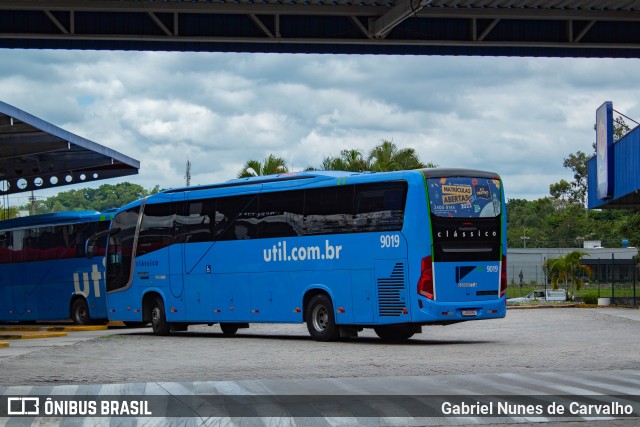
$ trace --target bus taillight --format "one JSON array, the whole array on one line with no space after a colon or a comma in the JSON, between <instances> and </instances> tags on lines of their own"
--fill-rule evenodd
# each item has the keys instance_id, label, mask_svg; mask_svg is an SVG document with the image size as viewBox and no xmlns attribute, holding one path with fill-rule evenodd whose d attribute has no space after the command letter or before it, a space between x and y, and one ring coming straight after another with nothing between
<instances>
[{"instance_id":1,"label":"bus taillight","mask_svg":"<svg viewBox=\"0 0 640 427\"><path fill-rule=\"evenodd\" d=\"M431 255L422 259L421 268L421 274L418 283L418 293L424 296L429 299L433 300L434 296L433 275L432 260Z\"/></svg>"},{"instance_id":2,"label":"bus taillight","mask_svg":"<svg viewBox=\"0 0 640 427\"><path fill-rule=\"evenodd\" d=\"M508 281L507 283L507 264L506 257L504 254L502 257L501 273L500 290L500 297L504 296L506 294Z\"/></svg>"}]
</instances>

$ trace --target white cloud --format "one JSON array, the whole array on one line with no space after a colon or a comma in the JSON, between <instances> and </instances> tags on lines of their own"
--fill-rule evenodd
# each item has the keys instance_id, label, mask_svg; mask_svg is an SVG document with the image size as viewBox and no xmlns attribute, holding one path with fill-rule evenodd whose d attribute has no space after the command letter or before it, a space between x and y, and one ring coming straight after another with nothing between
<instances>
[{"instance_id":1,"label":"white cloud","mask_svg":"<svg viewBox=\"0 0 640 427\"><path fill-rule=\"evenodd\" d=\"M286 159L288 165L297 170L319 165L325 156L336 155L344 148L360 149L365 155L384 139L392 140L398 147L414 147L422 159L446 167L466 167L492 170L503 175L508 198L534 198L547 195L550 183L571 178L571 172L561 166L564 157L579 150L591 152L595 109L606 100L612 100L616 109L632 117L640 118L638 60L383 56L244 54L1 50L0 73L0 99L77 134L141 161L140 175L121 178L151 188L157 184L164 188L182 186L187 158L192 162L192 184L204 184L233 178L249 158L261 160L272 153Z\"/></svg>"}]
</instances>

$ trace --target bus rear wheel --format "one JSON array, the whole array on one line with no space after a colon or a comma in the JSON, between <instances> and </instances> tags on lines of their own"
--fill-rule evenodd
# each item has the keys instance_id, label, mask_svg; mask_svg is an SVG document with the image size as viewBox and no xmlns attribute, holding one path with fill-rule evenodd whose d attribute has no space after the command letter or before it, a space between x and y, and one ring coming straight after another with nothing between
<instances>
[{"instance_id":1,"label":"bus rear wheel","mask_svg":"<svg viewBox=\"0 0 640 427\"><path fill-rule=\"evenodd\" d=\"M339 338L340 334L339 328L335 321L335 315L332 302L328 295L324 294L318 294L313 297L309 303L306 315L306 320L307 328L312 338L317 341L333 341Z\"/></svg>"},{"instance_id":2,"label":"bus rear wheel","mask_svg":"<svg viewBox=\"0 0 640 427\"><path fill-rule=\"evenodd\" d=\"M163 301L158 298L153 301L152 305L151 316L151 324L154 335L162 336L169 335L170 331L170 324L167 322L165 312Z\"/></svg>"},{"instance_id":3,"label":"bus rear wheel","mask_svg":"<svg viewBox=\"0 0 640 427\"><path fill-rule=\"evenodd\" d=\"M235 335L239 328L238 325L231 323L222 323L221 322L220 327L224 336L231 336Z\"/></svg>"},{"instance_id":4,"label":"bus rear wheel","mask_svg":"<svg viewBox=\"0 0 640 427\"><path fill-rule=\"evenodd\" d=\"M78 298L72 303L71 312L71 318L75 324L84 325L89 324L91 320L90 316L87 302L82 298Z\"/></svg>"},{"instance_id":5,"label":"bus rear wheel","mask_svg":"<svg viewBox=\"0 0 640 427\"><path fill-rule=\"evenodd\" d=\"M380 339L386 342L402 342L407 340L414 335L414 331L408 326L403 326L390 325L386 326L382 326L374 327L374 330Z\"/></svg>"}]
</instances>

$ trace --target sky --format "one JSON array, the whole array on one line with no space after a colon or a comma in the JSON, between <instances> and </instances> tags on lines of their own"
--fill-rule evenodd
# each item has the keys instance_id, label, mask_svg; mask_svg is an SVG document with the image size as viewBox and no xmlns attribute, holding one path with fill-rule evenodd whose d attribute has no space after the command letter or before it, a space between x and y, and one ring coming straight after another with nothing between
<instances>
[{"instance_id":1,"label":"sky","mask_svg":"<svg viewBox=\"0 0 640 427\"><path fill-rule=\"evenodd\" d=\"M94 182L92 186L130 181L148 189L184 186L186 161L192 162L192 185L216 183L234 178L249 159L263 160L271 154L284 158L291 172L319 166L325 156L337 156L342 149L360 149L365 156L385 139L393 142L399 148L413 148L424 163L432 162L441 167L457 167L489 170L502 175L507 198L535 199L549 195L549 185L563 179L572 180L572 172L562 166L563 159L575 151L593 152L595 111L604 101L612 101L615 109L640 122L640 59L603 59L334 55L24 50L0 49L0 100L76 134L142 162L139 175ZM10 205L26 204L28 193L10 196ZM34 195L42 199L57 192L45 189ZM60 191L83 188L88 184L59 187Z\"/></svg>"}]
</instances>

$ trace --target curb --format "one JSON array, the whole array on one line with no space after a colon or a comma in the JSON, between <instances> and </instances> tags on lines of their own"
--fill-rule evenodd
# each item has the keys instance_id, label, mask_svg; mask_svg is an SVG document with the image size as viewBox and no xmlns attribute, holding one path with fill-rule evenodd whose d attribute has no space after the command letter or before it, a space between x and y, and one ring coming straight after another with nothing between
<instances>
[{"instance_id":1,"label":"curb","mask_svg":"<svg viewBox=\"0 0 640 427\"><path fill-rule=\"evenodd\" d=\"M107 325L69 325L71 326L58 327L55 329L50 329L50 330L70 332L79 331L91 331L106 330L108 329Z\"/></svg>"},{"instance_id":2,"label":"curb","mask_svg":"<svg viewBox=\"0 0 640 427\"><path fill-rule=\"evenodd\" d=\"M573 303L575 304L554 305L556 304L542 305L531 305L507 306L507 310L518 309L542 309L565 308L585 308L608 309L626 309L637 310L640 308L636 306L602 306L595 304Z\"/></svg>"},{"instance_id":3,"label":"curb","mask_svg":"<svg viewBox=\"0 0 640 427\"><path fill-rule=\"evenodd\" d=\"M507 310L516 309L542 309L565 308L592 308L592 306L581 304L568 304L558 305L554 304L544 305L529 305L507 306Z\"/></svg>"},{"instance_id":4,"label":"curb","mask_svg":"<svg viewBox=\"0 0 640 427\"><path fill-rule=\"evenodd\" d=\"M10 340L25 339L50 338L67 336L67 332L38 332L26 331L24 332L8 332L0 333L0 339L6 339Z\"/></svg>"},{"instance_id":5,"label":"curb","mask_svg":"<svg viewBox=\"0 0 640 427\"><path fill-rule=\"evenodd\" d=\"M106 324L107 328L118 327L126 327L126 325L121 321L111 321Z\"/></svg>"},{"instance_id":6,"label":"curb","mask_svg":"<svg viewBox=\"0 0 640 427\"><path fill-rule=\"evenodd\" d=\"M41 325L0 325L0 333L5 332L61 332L84 331L108 330L107 325L51 325L47 326Z\"/></svg>"}]
</instances>

